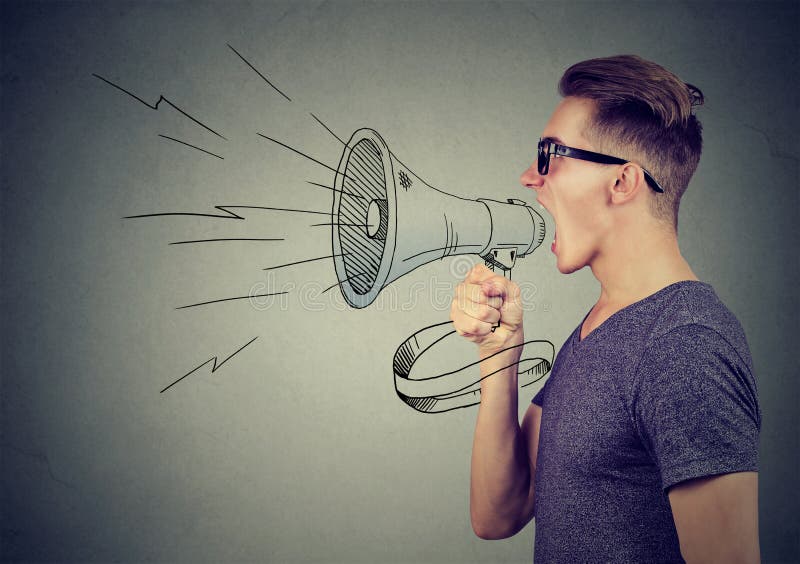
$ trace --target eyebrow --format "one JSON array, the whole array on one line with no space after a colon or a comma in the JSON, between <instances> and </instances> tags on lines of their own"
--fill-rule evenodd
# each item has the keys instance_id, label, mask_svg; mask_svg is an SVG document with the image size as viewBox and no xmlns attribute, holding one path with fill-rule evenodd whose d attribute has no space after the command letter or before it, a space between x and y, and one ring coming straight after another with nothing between
<instances>
[{"instance_id":1,"label":"eyebrow","mask_svg":"<svg viewBox=\"0 0 800 564\"><path fill-rule=\"evenodd\" d=\"M542 141L550 142L555 143L560 145L564 145L564 143L560 138L553 136L542 137Z\"/></svg>"}]
</instances>

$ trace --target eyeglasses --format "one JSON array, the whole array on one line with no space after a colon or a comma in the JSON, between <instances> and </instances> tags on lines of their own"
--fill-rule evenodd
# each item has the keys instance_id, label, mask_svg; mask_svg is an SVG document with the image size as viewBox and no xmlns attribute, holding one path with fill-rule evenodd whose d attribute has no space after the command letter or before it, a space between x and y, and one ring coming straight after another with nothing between
<instances>
[{"instance_id":1,"label":"eyeglasses","mask_svg":"<svg viewBox=\"0 0 800 564\"><path fill-rule=\"evenodd\" d=\"M538 153L537 166L539 174L543 176L548 174L550 160L550 156L554 154L571 158L603 164L624 164L632 161L590 151L570 147L558 144L546 138L538 140ZM646 180L652 189L657 192L663 193L663 189L647 170L641 167Z\"/></svg>"}]
</instances>

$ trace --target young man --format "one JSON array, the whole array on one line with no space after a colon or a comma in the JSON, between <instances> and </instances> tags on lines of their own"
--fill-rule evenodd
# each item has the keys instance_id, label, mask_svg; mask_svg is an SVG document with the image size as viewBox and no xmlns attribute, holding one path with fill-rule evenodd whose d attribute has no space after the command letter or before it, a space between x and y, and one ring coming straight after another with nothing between
<instances>
[{"instance_id":1,"label":"young man","mask_svg":"<svg viewBox=\"0 0 800 564\"><path fill-rule=\"evenodd\" d=\"M549 378L519 424L517 374L513 367L483 379L471 465L471 516L474 532L483 539L500 539L516 534L535 516L536 529L534 558L535 562L759 562L757 511L757 469L760 416L749 350L740 324L707 283L700 282L678 249L677 232L678 203L698 163L701 150L701 127L691 109L703 101L701 92L658 65L633 55L580 62L566 71L558 87L563 98L542 133L536 162L522 175L521 184L536 191L538 202L554 217L556 228L552 245L560 272L568 274L588 265L601 285L600 298L560 349ZM456 290L450 315L458 332L478 344L483 375L518 361L523 340L522 306L517 285L479 264Z\"/></svg>"}]
</instances>

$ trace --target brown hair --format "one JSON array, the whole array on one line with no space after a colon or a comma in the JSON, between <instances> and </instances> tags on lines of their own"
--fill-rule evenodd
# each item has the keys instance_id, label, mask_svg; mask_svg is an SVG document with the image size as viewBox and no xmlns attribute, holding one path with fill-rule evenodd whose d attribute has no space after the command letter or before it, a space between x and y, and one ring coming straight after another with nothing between
<instances>
[{"instance_id":1,"label":"brown hair","mask_svg":"<svg viewBox=\"0 0 800 564\"><path fill-rule=\"evenodd\" d=\"M574 96L594 100L595 113L585 132L586 137L596 145L598 151L628 159L646 168L662 186L664 193L654 194L650 211L657 218L671 223L677 232L678 212L680 199L698 165L702 148L702 126L692 111L692 107L702 105L704 101L702 92L659 65L634 55L621 55L612 57L592 59L575 64L566 70L559 83L559 93L563 96Z\"/></svg>"}]
</instances>

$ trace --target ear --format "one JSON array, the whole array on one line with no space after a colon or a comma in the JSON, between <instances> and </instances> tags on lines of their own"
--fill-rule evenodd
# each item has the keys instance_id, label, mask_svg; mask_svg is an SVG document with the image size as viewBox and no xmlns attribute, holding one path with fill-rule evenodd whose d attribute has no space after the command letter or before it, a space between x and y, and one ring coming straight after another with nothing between
<instances>
[{"instance_id":1,"label":"ear","mask_svg":"<svg viewBox=\"0 0 800 564\"><path fill-rule=\"evenodd\" d=\"M620 205L632 201L640 191L645 187L646 183L642 169L632 163L626 163L619 167L614 183L611 187L611 203Z\"/></svg>"}]
</instances>

